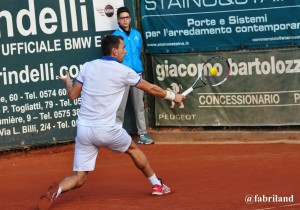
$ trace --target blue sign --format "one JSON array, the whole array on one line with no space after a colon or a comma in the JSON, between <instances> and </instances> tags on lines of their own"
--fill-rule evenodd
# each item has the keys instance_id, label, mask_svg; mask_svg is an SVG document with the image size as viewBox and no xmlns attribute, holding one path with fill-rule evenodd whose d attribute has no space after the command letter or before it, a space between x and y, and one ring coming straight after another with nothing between
<instances>
[{"instance_id":1,"label":"blue sign","mask_svg":"<svg viewBox=\"0 0 300 210\"><path fill-rule=\"evenodd\" d=\"M300 45L300 8L300 2L295 0L229 0L199 0L195 1L189 0L177 0L179 1L165 0L158 1L150 0L144 0L141 4L142 23L146 52L151 53L193 52L197 52L223 50L232 50L252 48L256 48L298 46Z\"/></svg>"}]
</instances>

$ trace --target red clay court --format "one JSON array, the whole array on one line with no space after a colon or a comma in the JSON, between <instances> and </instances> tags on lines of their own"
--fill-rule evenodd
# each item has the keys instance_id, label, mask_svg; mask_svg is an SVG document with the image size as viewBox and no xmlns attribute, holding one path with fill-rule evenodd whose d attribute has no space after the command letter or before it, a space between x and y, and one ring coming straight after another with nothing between
<instances>
[{"instance_id":1,"label":"red clay court","mask_svg":"<svg viewBox=\"0 0 300 210\"><path fill-rule=\"evenodd\" d=\"M139 146L147 155L158 176L163 179L173 192L169 195L157 197L151 196L151 185L144 177L141 172L137 170L128 155L122 154L115 154L106 149L101 149L99 154L95 171L90 173L86 184L81 188L61 195L55 202L51 209L94 210L118 210L122 209L137 210L171 209L176 210L229 210L258 209L262 210L273 209L283 210L300 209L300 144L186 144L156 144L156 145ZM74 144L61 146L10 154L1 154L0 159L0 172L1 188L0 192L1 204L1 209L10 210L30 210L37 209L38 199L51 182L58 182L72 173L73 150ZM245 199L247 195L288 197L293 196L293 202L259 202L251 204L246 204Z\"/></svg>"}]
</instances>

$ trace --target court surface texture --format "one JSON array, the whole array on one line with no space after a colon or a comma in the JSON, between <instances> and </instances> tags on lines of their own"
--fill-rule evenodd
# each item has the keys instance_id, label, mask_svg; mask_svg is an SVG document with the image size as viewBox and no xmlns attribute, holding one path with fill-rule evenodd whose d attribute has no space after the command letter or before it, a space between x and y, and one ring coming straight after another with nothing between
<instances>
[{"instance_id":1,"label":"court surface texture","mask_svg":"<svg viewBox=\"0 0 300 210\"><path fill-rule=\"evenodd\" d=\"M188 210L223 210L274 209L283 210L300 209L300 144L290 144L276 143L274 144L166 144L144 145L139 146L145 153L156 173L172 190L171 194L163 196L151 196L151 185L140 171L136 169L129 156L125 154L115 154L106 149L100 149L95 171L89 173L88 179L83 187L63 194L55 201L51 209L94 210L153 210L157 209ZM0 193L0 208L7 210L26 210L37 209L38 200L40 196L52 182L59 182L65 177L72 174L72 168L74 143L65 145L0 155L0 178L1 182ZM283 197L292 198L292 202L274 202ZM247 204L245 199L252 199L258 199L251 204ZM265 202L267 197L272 199Z\"/></svg>"}]
</instances>

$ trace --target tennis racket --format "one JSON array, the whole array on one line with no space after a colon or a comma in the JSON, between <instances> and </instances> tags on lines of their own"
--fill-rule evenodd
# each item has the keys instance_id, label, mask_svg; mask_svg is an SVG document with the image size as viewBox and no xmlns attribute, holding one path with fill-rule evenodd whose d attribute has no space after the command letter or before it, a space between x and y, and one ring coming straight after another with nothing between
<instances>
[{"instance_id":1,"label":"tennis racket","mask_svg":"<svg viewBox=\"0 0 300 210\"><path fill-rule=\"evenodd\" d=\"M214 56L210 58L209 58L198 71L197 79L196 80L193 85L181 94L185 96L192 92L194 89L206 86L218 86L224 83L227 79L230 74L230 66L228 61L225 57L221 56ZM213 71L217 72L217 74L216 75L212 75Z\"/></svg>"}]
</instances>

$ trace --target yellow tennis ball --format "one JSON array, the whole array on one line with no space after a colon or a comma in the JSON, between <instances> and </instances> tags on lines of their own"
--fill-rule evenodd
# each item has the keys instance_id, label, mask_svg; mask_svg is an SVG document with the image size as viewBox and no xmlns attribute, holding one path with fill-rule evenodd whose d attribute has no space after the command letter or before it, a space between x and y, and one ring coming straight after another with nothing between
<instances>
[{"instance_id":1,"label":"yellow tennis ball","mask_svg":"<svg viewBox=\"0 0 300 210\"><path fill-rule=\"evenodd\" d=\"M213 68L210 69L210 73L212 76L216 76L218 74L218 70L217 69L213 67Z\"/></svg>"}]
</instances>

